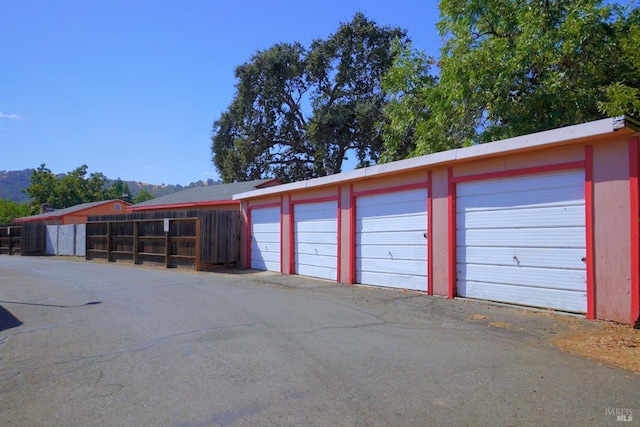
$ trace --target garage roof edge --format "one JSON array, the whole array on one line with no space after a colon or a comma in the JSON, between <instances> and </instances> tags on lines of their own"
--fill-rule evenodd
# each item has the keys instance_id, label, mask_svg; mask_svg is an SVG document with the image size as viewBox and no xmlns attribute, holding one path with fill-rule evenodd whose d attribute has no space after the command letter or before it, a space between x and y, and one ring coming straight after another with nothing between
<instances>
[{"instance_id":1,"label":"garage roof edge","mask_svg":"<svg viewBox=\"0 0 640 427\"><path fill-rule=\"evenodd\" d=\"M364 168L332 175L236 194L232 196L234 200L239 200L288 192L298 190L348 182L359 178L379 176L391 173L421 168L430 167L497 154L505 154L530 148L556 144L556 143L614 133L620 129L630 127L630 123L627 117L608 118L586 123L510 138L493 142L455 149L387 163L380 164ZM620 126L621 118L623 124Z\"/></svg>"}]
</instances>

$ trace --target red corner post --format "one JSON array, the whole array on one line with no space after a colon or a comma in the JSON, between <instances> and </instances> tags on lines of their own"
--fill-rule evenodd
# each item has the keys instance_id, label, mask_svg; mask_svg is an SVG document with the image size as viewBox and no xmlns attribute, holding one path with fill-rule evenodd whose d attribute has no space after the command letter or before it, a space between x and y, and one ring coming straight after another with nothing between
<instances>
[{"instance_id":1,"label":"red corner post","mask_svg":"<svg viewBox=\"0 0 640 427\"><path fill-rule=\"evenodd\" d=\"M585 147L585 209L586 235L587 283L587 311L586 318L591 320L595 319L596 313L595 273L594 250L593 203L593 148L590 144Z\"/></svg>"},{"instance_id":2,"label":"red corner post","mask_svg":"<svg viewBox=\"0 0 640 427\"><path fill-rule=\"evenodd\" d=\"M454 298L456 291L455 287L456 279L456 208L455 204L456 200L456 189L453 177L453 170L450 166L448 169L448 217L448 228L449 270L448 279L449 281L448 298Z\"/></svg>"},{"instance_id":3,"label":"red corner post","mask_svg":"<svg viewBox=\"0 0 640 427\"><path fill-rule=\"evenodd\" d=\"M631 283L630 296L631 300L630 323L635 323L636 327L640 327L640 221L640 217L639 182L638 182L640 154L640 137L635 137L630 139L629 144L629 159L630 163L629 174L630 200L630 232L631 244L630 248L631 264Z\"/></svg>"}]
</instances>

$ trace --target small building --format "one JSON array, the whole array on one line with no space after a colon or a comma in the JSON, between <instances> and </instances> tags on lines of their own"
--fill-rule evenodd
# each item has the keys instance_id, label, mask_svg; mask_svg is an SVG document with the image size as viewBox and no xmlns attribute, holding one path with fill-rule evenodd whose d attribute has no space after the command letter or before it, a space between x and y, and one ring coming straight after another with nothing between
<instances>
[{"instance_id":1,"label":"small building","mask_svg":"<svg viewBox=\"0 0 640 427\"><path fill-rule=\"evenodd\" d=\"M258 180L225 184L216 184L190 188L140 203L128 207L127 212L181 211L198 209L235 210L240 210L240 201L233 199L234 194L260 189L282 184L281 180L273 179L262 179Z\"/></svg>"},{"instance_id":2,"label":"small building","mask_svg":"<svg viewBox=\"0 0 640 427\"><path fill-rule=\"evenodd\" d=\"M196 187L187 189L131 206L122 215L97 215L89 218L87 233L87 259L101 258L110 261L130 261L135 264L150 263L161 263L168 267L185 265L193 266L196 270L223 267L238 266L240 261L240 235L242 227L242 220L240 214L240 201L233 200L233 195L240 192L265 188L283 183L275 179L263 179L252 181Z\"/></svg>"},{"instance_id":3,"label":"small building","mask_svg":"<svg viewBox=\"0 0 640 427\"><path fill-rule=\"evenodd\" d=\"M47 212L36 215L15 219L14 223L25 225L31 223L46 223L46 232L43 236L45 249L44 253L51 255L85 256L85 242L86 224L89 216L98 215L104 215L124 213L129 203L119 199L85 203L62 209L55 210L46 205L41 208ZM29 245L26 240L24 248L27 252L33 244ZM26 232L25 238L29 237Z\"/></svg>"},{"instance_id":4,"label":"small building","mask_svg":"<svg viewBox=\"0 0 640 427\"><path fill-rule=\"evenodd\" d=\"M88 216L97 215L119 214L125 212L130 203L118 199L85 203L62 209L56 209L43 213L26 217L18 218L14 220L15 223L39 221L43 221L48 225L58 225L81 224L86 224Z\"/></svg>"},{"instance_id":5,"label":"small building","mask_svg":"<svg viewBox=\"0 0 640 427\"><path fill-rule=\"evenodd\" d=\"M640 127L628 118L607 119L379 165L325 177L247 192L233 197L241 203L245 227L242 234L242 262L245 267L323 278L343 283L420 290L430 295L471 298L583 314L588 318L634 323L640 316L640 198L638 178L640 163Z\"/></svg>"}]
</instances>

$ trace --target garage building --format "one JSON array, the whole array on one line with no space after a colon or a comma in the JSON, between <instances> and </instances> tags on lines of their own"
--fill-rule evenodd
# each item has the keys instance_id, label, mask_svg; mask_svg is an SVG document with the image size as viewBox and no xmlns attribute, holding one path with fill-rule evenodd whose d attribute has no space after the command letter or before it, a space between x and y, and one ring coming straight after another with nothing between
<instances>
[{"instance_id":1,"label":"garage building","mask_svg":"<svg viewBox=\"0 0 640 427\"><path fill-rule=\"evenodd\" d=\"M335 175L237 194L245 221L243 266L292 274L298 274L349 283L419 290L430 295L473 298L582 314L591 319L604 319L632 323L640 317L639 166L639 127L629 118L612 118L370 167Z\"/></svg>"}]
</instances>

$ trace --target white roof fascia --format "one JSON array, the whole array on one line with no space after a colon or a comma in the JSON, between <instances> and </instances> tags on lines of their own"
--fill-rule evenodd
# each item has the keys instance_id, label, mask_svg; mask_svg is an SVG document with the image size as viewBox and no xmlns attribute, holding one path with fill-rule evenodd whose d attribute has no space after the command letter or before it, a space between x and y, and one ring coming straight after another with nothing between
<instances>
[{"instance_id":1,"label":"white roof fascia","mask_svg":"<svg viewBox=\"0 0 640 427\"><path fill-rule=\"evenodd\" d=\"M504 154L529 148L555 144L560 142L613 133L620 127L616 125L620 118L607 118L591 122L535 133L493 142L440 152L426 155L372 166L347 172L251 191L234 195L232 199L237 200L269 195L345 182L364 177L369 177L419 168L431 167L442 164L499 154Z\"/></svg>"},{"instance_id":2,"label":"white roof fascia","mask_svg":"<svg viewBox=\"0 0 640 427\"><path fill-rule=\"evenodd\" d=\"M365 172L367 168L363 168L337 174L301 181L265 188L237 194L233 195L233 200L237 200L242 199L273 194L277 194L283 192L299 190L307 188L342 182L365 177ZM278 191L274 191L277 187Z\"/></svg>"}]
</instances>

